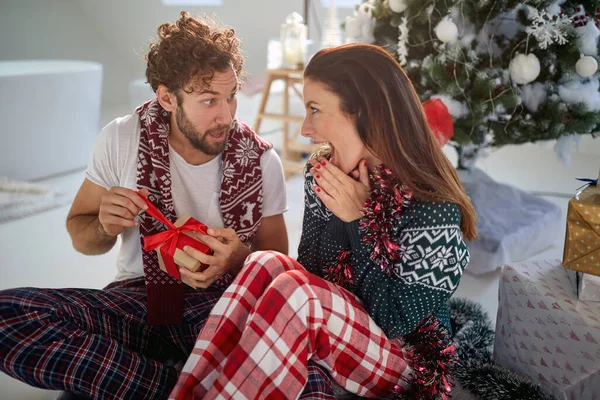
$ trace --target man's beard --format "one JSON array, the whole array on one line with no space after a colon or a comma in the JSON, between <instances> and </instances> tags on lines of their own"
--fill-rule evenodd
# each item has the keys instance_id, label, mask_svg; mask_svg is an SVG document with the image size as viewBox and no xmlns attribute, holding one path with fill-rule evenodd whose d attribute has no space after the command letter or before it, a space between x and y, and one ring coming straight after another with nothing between
<instances>
[{"instance_id":1,"label":"man's beard","mask_svg":"<svg viewBox=\"0 0 600 400\"><path fill-rule=\"evenodd\" d=\"M208 130L203 136L199 133L192 122L187 117L182 107L178 106L177 110L176 121L178 128L189 141L194 148L208 155L216 156L223 152L227 144L228 137L225 137L221 142L213 143L209 143L209 135L215 133L225 131L225 135L229 135L230 126L221 126Z\"/></svg>"}]
</instances>

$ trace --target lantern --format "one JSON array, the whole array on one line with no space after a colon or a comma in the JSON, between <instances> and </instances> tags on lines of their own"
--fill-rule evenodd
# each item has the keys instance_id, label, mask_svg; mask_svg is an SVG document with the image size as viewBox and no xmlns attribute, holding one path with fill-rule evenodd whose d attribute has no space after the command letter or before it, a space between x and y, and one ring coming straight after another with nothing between
<instances>
[{"instance_id":1,"label":"lantern","mask_svg":"<svg viewBox=\"0 0 600 400\"><path fill-rule=\"evenodd\" d=\"M303 69L306 57L307 41L307 28L303 21L302 16L296 12L294 12L288 16L285 23L281 27L282 68L296 70Z\"/></svg>"}]
</instances>

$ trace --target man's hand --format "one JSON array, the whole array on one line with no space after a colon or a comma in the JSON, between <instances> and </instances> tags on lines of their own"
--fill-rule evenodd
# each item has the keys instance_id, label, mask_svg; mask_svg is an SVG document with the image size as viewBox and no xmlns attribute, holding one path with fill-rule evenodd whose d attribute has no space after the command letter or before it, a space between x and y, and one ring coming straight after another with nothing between
<instances>
[{"instance_id":1,"label":"man's hand","mask_svg":"<svg viewBox=\"0 0 600 400\"><path fill-rule=\"evenodd\" d=\"M318 197L330 211L343 221L348 222L361 218L361 211L366 200L369 194L370 183L367 165L365 160L361 160L356 169L352 171L352 177L350 177L323 157L318 157L310 160L313 167L309 170L316 180L317 184L312 187Z\"/></svg>"},{"instance_id":2,"label":"man's hand","mask_svg":"<svg viewBox=\"0 0 600 400\"><path fill-rule=\"evenodd\" d=\"M133 190L121 187L112 187L109 191L102 196L98 217L101 226L107 236L116 236L123 232L125 228L137 226L137 224L134 220L141 210L147 210L147 205L139 195L147 197L149 193L146 188L137 192Z\"/></svg>"},{"instance_id":3,"label":"man's hand","mask_svg":"<svg viewBox=\"0 0 600 400\"><path fill-rule=\"evenodd\" d=\"M245 260L252 251L243 244L233 229L219 228L212 228L207 230L208 235L204 235L194 231L191 235L198 240L205 244L213 250L213 255L208 255L188 246L184 247L185 252L200 262L210 266L202 272L192 272L184 268L180 268L181 275L190 279L196 288L207 288L212 284L228 272L237 273L241 268Z\"/></svg>"}]
</instances>

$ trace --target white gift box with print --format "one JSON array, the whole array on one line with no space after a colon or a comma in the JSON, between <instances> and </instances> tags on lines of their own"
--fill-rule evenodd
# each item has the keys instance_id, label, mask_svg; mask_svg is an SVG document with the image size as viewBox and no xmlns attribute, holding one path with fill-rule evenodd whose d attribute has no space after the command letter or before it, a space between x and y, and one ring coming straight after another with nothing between
<instances>
[{"instance_id":1,"label":"white gift box with print","mask_svg":"<svg viewBox=\"0 0 600 400\"><path fill-rule=\"evenodd\" d=\"M573 270L567 269L567 273L572 285L573 289L577 295L578 298L583 301L600 302L600 276L588 274Z\"/></svg>"},{"instance_id":2,"label":"white gift box with print","mask_svg":"<svg viewBox=\"0 0 600 400\"><path fill-rule=\"evenodd\" d=\"M503 266L499 289L499 305L497 317L494 350L496 361L501 365L516 372L527 376L561 399L575 400L600 399L600 303L579 301L571 285L566 270L562 268L560 259L543 261L520 263Z\"/></svg>"}]
</instances>

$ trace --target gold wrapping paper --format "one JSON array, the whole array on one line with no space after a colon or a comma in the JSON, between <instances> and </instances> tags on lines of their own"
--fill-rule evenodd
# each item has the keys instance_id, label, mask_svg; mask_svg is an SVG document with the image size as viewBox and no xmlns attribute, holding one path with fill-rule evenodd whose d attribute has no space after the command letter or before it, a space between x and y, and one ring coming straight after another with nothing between
<instances>
[{"instance_id":1,"label":"gold wrapping paper","mask_svg":"<svg viewBox=\"0 0 600 400\"><path fill-rule=\"evenodd\" d=\"M590 185L578 193L569 202L567 216L567 222L565 243L563 257L563 267L593 275L600 275L600 188L595 185Z\"/></svg>"}]
</instances>

